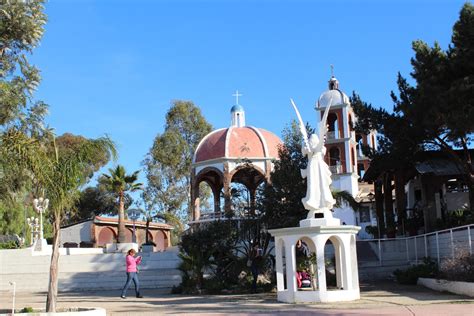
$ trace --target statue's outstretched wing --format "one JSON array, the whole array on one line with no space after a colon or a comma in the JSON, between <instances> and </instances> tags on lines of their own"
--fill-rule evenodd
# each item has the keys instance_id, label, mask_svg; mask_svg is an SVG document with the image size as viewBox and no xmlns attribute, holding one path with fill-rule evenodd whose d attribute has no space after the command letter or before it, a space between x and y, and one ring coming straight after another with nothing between
<instances>
[{"instance_id":1,"label":"statue's outstretched wing","mask_svg":"<svg viewBox=\"0 0 474 316\"><path fill-rule=\"evenodd\" d=\"M310 148L309 143L308 136L307 132L306 127L297 108L296 104L294 103L293 99L290 99L291 102L294 108L298 118L300 130L301 133L303 138L304 145L308 150L308 152Z\"/></svg>"},{"instance_id":2,"label":"statue's outstretched wing","mask_svg":"<svg viewBox=\"0 0 474 316\"><path fill-rule=\"evenodd\" d=\"M328 130L327 123L327 119L330 107L332 102L332 98L331 98L326 108L320 123L319 126L319 137L320 141L324 141L324 137L326 134Z\"/></svg>"}]
</instances>

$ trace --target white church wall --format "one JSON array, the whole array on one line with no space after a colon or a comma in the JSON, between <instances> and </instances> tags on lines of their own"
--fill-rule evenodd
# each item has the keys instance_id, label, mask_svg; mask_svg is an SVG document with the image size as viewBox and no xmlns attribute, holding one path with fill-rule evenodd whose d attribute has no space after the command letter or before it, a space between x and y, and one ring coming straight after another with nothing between
<instances>
[{"instance_id":1,"label":"white church wall","mask_svg":"<svg viewBox=\"0 0 474 316\"><path fill-rule=\"evenodd\" d=\"M355 212L354 211L350 206L346 205L343 206L338 208L333 208L333 217L337 218L341 220L341 224L345 223L347 225L357 225L356 220Z\"/></svg>"},{"instance_id":2,"label":"white church wall","mask_svg":"<svg viewBox=\"0 0 474 316\"><path fill-rule=\"evenodd\" d=\"M61 240L60 245L62 246L65 242L70 242L79 244L82 240L87 242L91 241L91 232L92 220L90 220L85 222L70 226L65 228L61 228Z\"/></svg>"},{"instance_id":3,"label":"white church wall","mask_svg":"<svg viewBox=\"0 0 474 316\"><path fill-rule=\"evenodd\" d=\"M357 180L358 176L354 174L345 174L343 175L333 175L332 178L333 179L332 186L335 189L339 191L345 191L349 192L354 198L358 193L358 184Z\"/></svg>"}]
</instances>

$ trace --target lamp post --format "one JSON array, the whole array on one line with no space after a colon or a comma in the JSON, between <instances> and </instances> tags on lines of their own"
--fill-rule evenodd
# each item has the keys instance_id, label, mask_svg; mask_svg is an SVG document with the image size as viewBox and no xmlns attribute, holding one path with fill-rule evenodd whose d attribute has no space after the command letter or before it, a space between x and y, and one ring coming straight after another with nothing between
<instances>
[{"instance_id":1,"label":"lamp post","mask_svg":"<svg viewBox=\"0 0 474 316\"><path fill-rule=\"evenodd\" d=\"M133 229L132 242L135 243L136 243L136 236L135 221L140 217L141 211L142 210L136 209L130 209L126 212L128 213L128 217L132 220L133 225Z\"/></svg>"},{"instance_id":2,"label":"lamp post","mask_svg":"<svg viewBox=\"0 0 474 316\"><path fill-rule=\"evenodd\" d=\"M38 199L34 199L33 202L34 209L40 214L40 221L39 225L40 225L39 235L39 239L43 239L43 221L42 216L43 212L45 212L48 207L49 203L49 201L48 199L44 199L41 197Z\"/></svg>"},{"instance_id":3,"label":"lamp post","mask_svg":"<svg viewBox=\"0 0 474 316\"><path fill-rule=\"evenodd\" d=\"M46 246L47 244L45 240L44 241L43 226L43 220L42 216L43 214L47 209L49 204L49 200L41 197L38 199L34 199L33 201L33 205L36 212L40 214L39 231L39 238L37 238L37 244L35 248L35 250L39 250L39 251L43 250L43 245Z\"/></svg>"},{"instance_id":4,"label":"lamp post","mask_svg":"<svg viewBox=\"0 0 474 316\"><path fill-rule=\"evenodd\" d=\"M30 230L30 234L31 238L30 240L30 244L33 245L36 238L35 237L35 236L38 232L39 225L38 221L39 222L38 218L32 217L31 218L27 218L27 225L29 226Z\"/></svg>"}]
</instances>

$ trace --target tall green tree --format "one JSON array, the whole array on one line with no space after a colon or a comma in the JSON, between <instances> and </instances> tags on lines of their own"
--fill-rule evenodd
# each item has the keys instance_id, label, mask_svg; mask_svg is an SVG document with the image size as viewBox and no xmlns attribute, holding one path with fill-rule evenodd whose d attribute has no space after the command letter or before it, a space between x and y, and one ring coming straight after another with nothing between
<instances>
[{"instance_id":1,"label":"tall green tree","mask_svg":"<svg viewBox=\"0 0 474 316\"><path fill-rule=\"evenodd\" d=\"M395 113L399 113L408 120L411 125L423 128L422 140L424 144L444 151L462 168L465 176L465 181L469 188L469 193L471 208L474 207L474 167L469 148L473 140L474 126L474 5L468 2L462 7L458 20L453 27L452 42L449 48L444 52L437 42L431 47L426 43L420 40L413 42L415 56L411 61L413 68L411 75L416 82L416 86L412 86L400 75L398 79L399 96L392 95L395 102ZM456 153L456 149L461 150L461 155Z\"/></svg>"},{"instance_id":2,"label":"tall green tree","mask_svg":"<svg viewBox=\"0 0 474 316\"><path fill-rule=\"evenodd\" d=\"M46 21L43 5L44 1L38 0L30 1L1 1L0 6L0 217L2 233L20 233L24 226L26 216L32 215L31 204L25 202L31 190L31 177L7 151L2 141L10 132L14 133L19 130L31 136L39 138L50 131L43 126L43 119L47 111L47 105L40 101L33 101L33 93L39 84L40 78L39 70L28 62L28 57L39 44L43 34Z\"/></svg>"},{"instance_id":3,"label":"tall green tree","mask_svg":"<svg viewBox=\"0 0 474 316\"><path fill-rule=\"evenodd\" d=\"M44 26L46 22L46 16L44 13L44 0L32 0L30 1L2 1L0 9L0 125L4 125L13 121L19 118L24 121L28 119L29 111L43 111L45 106L42 102L32 103L33 92L39 84L40 80L39 70L28 62L27 56L32 53L33 49L38 46L44 32Z\"/></svg>"},{"instance_id":4,"label":"tall green tree","mask_svg":"<svg viewBox=\"0 0 474 316\"><path fill-rule=\"evenodd\" d=\"M423 150L422 142L420 136L421 134L417 127L413 127L402 115L395 113L389 113L385 110L381 108L376 108L361 99L359 95L354 92L350 98L351 104L358 118L355 128L357 132L368 135L371 131L376 130L378 133L378 145L376 150L368 146L363 147L364 154L371 159L370 167L374 174L379 175L376 187L381 189L383 185L387 193L383 201L380 197L376 202L376 206L378 225L383 233L386 225L389 229L395 228L395 221L393 212L392 191L392 179L395 179L395 188L398 217L399 232L403 231L403 223L406 218L406 203L404 187L406 181L405 176L407 171L414 167L416 154Z\"/></svg>"},{"instance_id":5,"label":"tall green tree","mask_svg":"<svg viewBox=\"0 0 474 316\"><path fill-rule=\"evenodd\" d=\"M392 93L392 98L394 102L394 112L390 113L370 106L355 107L359 120L359 127L366 129L371 125L377 129L382 130L381 149L376 155L380 158L372 161L383 168L394 167L409 164L413 154L422 149L437 149L445 152L462 168L465 181L469 188L469 198L472 209L474 202L474 167L469 148L472 144L474 128L474 7L471 3L466 3L461 10L459 18L453 28L452 43L445 52L436 41L432 47L420 40L414 41L412 47L416 55L410 60L413 68L411 75L416 85L411 85L406 78L398 73L398 94Z\"/></svg>"},{"instance_id":6,"label":"tall green tree","mask_svg":"<svg viewBox=\"0 0 474 316\"><path fill-rule=\"evenodd\" d=\"M71 224L85 219L89 219L97 215L118 215L119 211L119 206L117 203L117 198L116 194L108 192L106 188L99 186L91 186L87 187L80 192L80 196L74 207L68 212L67 212L63 218L63 225ZM129 194L125 194L124 199L124 208L128 209L133 202L133 198Z\"/></svg>"},{"instance_id":7,"label":"tall green tree","mask_svg":"<svg viewBox=\"0 0 474 316\"><path fill-rule=\"evenodd\" d=\"M284 145L279 148L279 156L280 160L275 161L274 165L274 169L271 175L271 185L266 186L263 193L262 198L258 203L263 210L264 216L264 221L269 224L269 228L290 227L298 225L299 221L305 218L307 213L301 201L305 195L306 189L306 182L301 176L300 169L306 168L307 162L304 158L301 151L302 139L297 122L293 121L289 127L282 132L282 136Z\"/></svg>"},{"instance_id":8,"label":"tall green tree","mask_svg":"<svg viewBox=\"0 0 474 316\"><path fill-rule=\"evenodd\" d=\"M191 165L193 156L197 146L201 139L211 131L212 127L204 118L199 108L189 101L174 101L166 116L166 123L164 132L156 136L154 140L153 146L143 162L148 182L146 190L147 191L148 201L159 209L176 215L182 219L186 217L184 210L190 209L190 199Z\"/></svg>"},{"instance_id":9,"label":"tall green tree","mask_svg":"<svg viewBox=\"0 0 474 316\"><path fill-rule=\"evenodd\" d=\"M46 311L55 312L57 297L60 223L65 212L72 207L78 196L79 188L88 181L98 157L115 156L115 148L110 139L84 140L72 150L63 150L64 146L58 146L56 139L50 129L44 126L44 117L47 113L47 105L40 101L33 101L33 94L40 81L39 70L28 62L27 58L38 44L43 34L46 17L42 0L31 0L27 1L2 1L0 8L0 199L3 204L13 198L23 198L23 204L29 204L32 196L38 197L44 196L50 199L50 207L47 216L53 219L53 249L51 259ZM24 194L30 191L34 194Z\"/></svg>"},{"instance_id":10,"label":"tall green tree","mask_svg":"<svg viewBox=\"0 0 474 316\"><path fill-rule=\"evenodd\" d=\"M96 158L106 152L115 157L115 146L109 138L101 138L85 142L73 152L60 151L55 143L55 137L51 138L49 143L39 142L20 132L14 133L10 133L2 139L2 145L23 167L29 171L37 187L50 201L50 212L54 221L53 228L53 250L51 258L49 283L46 307L47 312L55 312L58 289L58 270L60 226L64 213L73 206L79 196L79 188L88 181L90 174L85 171Z\"/></svg>"},{"instance_id":11,"label":"tall green tree","mask_svg":"<svg viewBox=\"0 0 474 316\"><path fill-rule=\"evenodd\" d=\"M118 211L118 243L122 243L125 242L126 235L125 234L126 229L124 219L125 221L125 216L124 212L125 208L125 196L127 192L132 192L143 189L143 184L137 182L138 178L139 171L136 171L131 174L127 174L125 168L119 164L115 169L109 169L109 174L103 174L99 179L99 183L105 187L110 192L116 194L118 201L119 210Z\"/></svg>"}]
</instances>

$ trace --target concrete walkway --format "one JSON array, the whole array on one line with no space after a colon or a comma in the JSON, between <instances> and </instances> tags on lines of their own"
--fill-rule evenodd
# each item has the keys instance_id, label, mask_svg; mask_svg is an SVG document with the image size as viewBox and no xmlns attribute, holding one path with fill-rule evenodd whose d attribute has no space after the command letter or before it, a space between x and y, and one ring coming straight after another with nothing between
<instances>
[{"instance_id":1,"label":"concrete walkway","mask_svg":"<svg viewBox=\"0 0 474 316\"><path fill-rule=\"evenodd\" d=\"M219 296L209 295L202 296L174 295L168 294L155 290L145 290L142 299L131 297L124 300L119 297L119 291L68 293L61 293L59 299L59 307L83 307L92 306L105 308L109 315L137 315L141 316L171 314L200 315L251 315L255 314L264 315L396 315L418 316L427 315L474 316L474 299L451 294L437 292L417 286L404 286L393 283L380 283L361 286L361 299L353 302L305 305L303 304L288 304L277 302L275 293L266 293L250 295L223 295ZM36 308L43 308L45 303L45 293L19 293L16 299L18 308L29 306ZM0 291L0 308L2 312L11 308L11 293L6 291Z\"/></svg>"}]
</instances>

